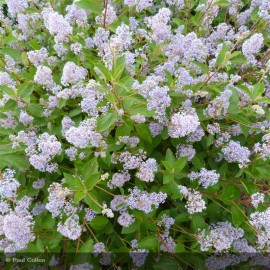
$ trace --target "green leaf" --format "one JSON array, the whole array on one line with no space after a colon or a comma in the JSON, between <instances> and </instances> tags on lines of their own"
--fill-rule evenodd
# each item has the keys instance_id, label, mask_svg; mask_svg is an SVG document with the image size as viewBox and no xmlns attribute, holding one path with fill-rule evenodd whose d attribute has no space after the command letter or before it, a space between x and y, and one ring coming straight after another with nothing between
<instances>
[{"instance_id":1,"label":"green leaf","mask_svg":"<svg viewBox=\"0 0 270 270\"><path fill-rule=\"evenodd\" d=\"M203 216L197 214L193 214L191 217L191 226L193 230L197 232L199 230L197 229L202 229L207 227L207 225L203 217Z\"/></svg>"},{"instance_id":2,"label":"green leaf","mask_svg":"<svg viewBox=\"0 0 270 270\"><path fill-rule=\"evenodd\" d=\"M204 74L208 74L209 72L208 66L206 64L195 61L191 62L196 65L202 72Z\"/></svg>"},{"instance_id":3,"label":"green leaf","mask_svg":"<svg viewBox=\"0 0 270 270\"><path fill-rule=\"evenodd\" d=\"M154 263L152 267L153 267L154 270L165 270L178 269L182 269L176 259L172 257L163 255L160 260L156 263Z\"/></svg>"},{"instance_id":4,"label":"green leaf","mask_svg":"<svg viewBox=\"0 0 270 270\"><path fill-rule=\"evenodd\" d=\"M220 51L216 61L216 66L219 67L220 67L222 64L223 66L226 61L227 56L227 52L229 52L229 48L227 44L224 43L221 49L221 51Z\"/></svg>"},{"instance_id":5,"label":"green leaf","mask_svg":"<svg viewBox=\"0 0 270 270\"><path fill-rule=\"evenodd\" d=\"M6 104L5 103L4 110L7 111L15 109L17 106L17 102L13 100L9 100Z\"/></svg>"},{"instance_id":6,"label":"green leaf","mask_svg":"<svg viewBox=\"0 0 270 270\"><path fill-rule=\"evenodd\" d=\"M263 177L261 178L266 178L270 179L270 166L258 166L260 167L256 167L256 171L260 172L258 173Z\"/></svg>"},{"instance_id":7,"label":"green leaf","mask_svg":"<svg viewBox=\"0 0 270 270\"><path fill-rule=\"evenodd\" d=\"M92 190L91 193L87 194L84 199L84 200L88 205L90 208L99 213L100 213L102 209L99 205L100 204L98 199L96 193L94 191L96 190ZM99 204L97 204L98 202Z\"/></svg>"},{"instance_id":8,"label":"green leaf","mask_svg":"<svg viewBox=\"0 0 270 270\"><path fill-rule=\"evenodd\" d=\"M162 161L162 162L164 166L167 170L172 171L173 169L173 163L172 165L169 161L165 160L166 161Z\"/></svg>"},{"instance_id":9,"label":"green leaf","mask_svg":"<svg viewBox=\"0 0 270 270\"><path fill-rule=\"evenodd\" d=\"M256 100L258 101L256 102L261 102L265 103L270 104L270 98L264 97Z\"/></svg>"},{"instance_id":10,"label":"green leaf","mask_svg":"<svg viewBox=\"0 0 270 270\"><path fill-rule=\"evenodd\" d=\"M22 71L17 73L22 79L29 81L32 81L34 78L34 74L31 70L30 72L25 71Z\"/></svg>"},{"instance_id":11,"label":"green leaf","mask_svg":"<svg viewBox=\"0 0 270 270\"><path fill-rule=\"evenodd\" d=\"M35 244L34 246L34 243L30 243L26 246L28 247L23 251L30 253L31 254L35 253L39 253L40 252L39 247L38 248Z\"/></svg>"},{"instance_id":12,"label":"green leaf","mask_svg":"<svg viewBox=\"0 0 270 270\"><path fill-rule=\"evenodd\" d=\"M12 34L11 32L9 35L7 35L4 41L4 44L9 45L16 41L16 39ZM3 1L5 0L2 0ZM0 2L1 4L1 1Z\"/></svg>"},{"instance_id":13,"label":"green leaf","mask_svg":"<svg viewBox=\"0 0 270 270\"><path fill-rule=\"evenodd\" d=\"M28 82L26 82L22 84L18 87L18 96L20 96L24 98L31 95L33 91L34 87L34 85Z\"/></svg>"},{"instance_id":14,"label":"green leaf","mask_svg":"<svg viewBox=\"0 0 270 270\"><path fill-rule=\"evenodd\" d=\"M102 115L102 116L98 118L97 123L97 132L102 132L109 129L115 122L118 116L117 115L115 112L110 112L105 115Z\"/></svg>"},{"instance_id":15,"label":"green leaf","mask_svg":"<svg viewBox=\"0 0 270 270\"><path fill-rule=\"evenodd\" d=\"M127 125L126 124L122 124L122 125L116 128L115 137L115 138L119 138L121 136L129 136L131 132L132 129Z\"/></svg>"},{"instance_id":16,"label":"green leaf","mask_svg":"<svg viewBox=\"0 0 270 270\"><path fill-rule=\"evenodd\" d=\"M239 51L236 51L232 53L230 58L230 62L234 65L240 65L246 63L246 61L247 61L245 56Z\"/></svg>"},{"instance_id":17,"label":"green leaf","mask_svg":"<svg viewBox=\"0 0 270 270\"><path fill-rule=\"evenodd\" d=\"M80 248L78 252L81 253L91 253L93 250L93 241L94 240L90 239L86 241Z\"/></svg>"},{"instance_id":18,"label":"green leaf","mask_svg":"<svg viewBox=\"0 0 270 270\"><path fill-rule=\"evenodd\" d=\"M113 77L109 69L105 67L102 63L95 63L95 67L97 67L99 69L106 79L106 80L111 81Z\"/></svg>"},{"instance_id":19,"label":"green leaf","mask_svg":"<svg viewBox=\"0 0 270 270\"><path fill-rule=\"evenodd\" d=\"M188 159L188 157L182 157L178 159L177 159L174 165L175 172L179 172L178 173L184 168L187 163Z\"/></svg>"},{"instance_id":20,"label":"green leaf","mask_svg":"<svg viewBox=\"0 0 270 270\"><path fill-rule=\"evenodd\" d=\"M65 173L64 174L65 181L70 188L75 190L76 188L77 190L77 186L75 181L75 177L72 175Z\"/></svg>"},{"instance_id":21,"label":"green leaf","mask_svg":"<svg viewBox=\"0 0 270 270\"><path fill-rule=\"evenodd\" d=\"M255 7L251 13L250 17L251 21L255 22L256 21L260 19L260 17L258 13L259 11L259 7L256 7L256 9Z\"/></svg>"},{"instance_id":22,"label":"green leaf","mask_svg":"<svg viewBox=\"0 0 270 270\"><path fill-rule=\"evenodd\" d=\"M82 172L82 178L86 181L90 179L93 174L97 174L98 172L98 168L99 168L97 159L95 156L94 158L88 161L84 166Z\"/></svg>"},{"instance_id":23,"label":"green leaf","mask_svg":"<svg viewBox=\"0 0 270 270\"><path fill-rule=\"evenodd\" d=\"M4 47L6 48L1 48L0 50L1 54L6 55L8 55L15 59L15 60L20 58L21 54L19 50L15 50L15 49L8 47Z\"/></svg>"},{"instance_id":24,"label":"green leaf","mask_svg":"<svg viewBox=\"0 0 270 270\"><path fill-rule=\"evenodd\" d=\"M27 55L27 53L26 52L22 52L21 55L22 61L25 67L28 67L29 65L29 61Z\"/></svg>"},{"instance_id":25,"label":"green leaf","mask_svg":"<svg viewBox=\"0 0 270 270\"><path fill-rule=\"evenodd\" d=\"M240 190L233 184L227 184L229 185L225 185L227 186L225 187L220 199L223 201L227 202L227 203L232 201L234 199L239 199L240 195Z\"/></svg>"},{"instance_id":26,"label":"green leaf","mask_svg":"<svg viewBox=\"0 0 270 270\"><path fill-rule=\"evenodd\" d=\"M253 194L253 193L257 192L258 189L256 185L248 180L246 179L242 179L241 182L249 195Z\"/></svg>"},{"instance_id":27,"label":"green leaf","mask_svg":"<svg viewBox=\"0 0 270 270\"><path fill-rule=\"evenodd\" d=\"M12 149L12 147L10 143L4 142L0 142L0 155L9 154L15 153L17 156L20 152L23 153L24 153L24 149L23 151L24 148L20 148Z\"/></svg>"},{"instance_id":28,"label":"green leaf","mask_svg":"<svg viewBox=\"0 0 270 270\"><path fill-rule=\"evenodd\" d=\"M82 113L82 112L81 108L77 108L72 110L69 112L69 116L71 117L74 117Z\"/></svg>"},{"instance_id":29,"label":"green leaf","mask_svg":"<svg viewBox=\"0 0 270 270\"><path fill-rule=\"evenodd\" d=\"M39 237L36 241L36 246L39 251L40 252L44 252L44 247L41 239Z\"/></svg>"},{"instance_id":30,"label":"green leaf","mask_svg":"<svg viewBox=\"0 0 270 270\"><path fill-rule=\"evenodd\" d=\"M139 248L145 249L153 251L157 251L158 249L158 240L156 236L151 236L147 237L140 241L139 242L138 244Z\"/></svg>"},{"instance_id":31,"label":"green leaf","mask_svg":"<svg viewBox=\"0 0 270 270\"><path fill-rule=\"evenodd\" d=\"M166 152L166 157L165 155L166 162L167 160L172 167L173 167L175 162L175 157L172 151L170 151L172 150L168 148Z\"/></svg>"},{"instance_id":32,"label":"green leaf","mask_svg":"<svg viewBox=\"0 0 270 270\"><path fill-rule=\"evenodd\" d=\"M88 191L92 190L92 189L100 180L100 173L94 173L96 174L92 174L89 178L90 179L86 180L86 186Z\"/></svg>"},{"instance_id":33,"label":"green leaf","mask_svg":"<svg viewBox=\"0 0 270 270\"><path fill-rule=\"evenodd\" d=\"M104 216L97 216L90 222L90 226L94 229L97 230L101 230L108 224L109 220Z\"/></svg>"},{"instance_id":34,"label":"green leaf","mask_svg":"<svg viewBox=\"0 0 270 270\"><path fill-rule=\"evenodd\" d=\"M230 5L230 1L228 0L218 0L214 2L213 5L214 6L221 6L221 7L225 6L229 6Z\"/></svg>"},{"instance_id":35,"label":"green leaf","mask_svg":"<svg viewBox=\"0 0 270 270\"><path fill-rule=\"evenodd\" d=\"M75 192L74 198L74 202L77 203L81 201L86 195L86 193L81 191L77 191L79 192Z\"/></svg>"},{"instance_id":36,"label":"green leaf","mask_svg":"<svg viewBox=\"0 0 270 270\"><path fill-rule=\"evenodd\" d=\"M232 219L233 223L236 227L238 227L244 222L246 218L244 213L244 209L241 209L240 206L236 205L233 205L231 208Z\"/></svg>"},{"instance_id":37,"label":"green leaf","mask_svg":"<svg viewBox=\"0 0 270 270\"><path fill-rule=\"evenodd\" d=\"M236 121L238 123L246 125L250 125L250 122L245 113L241 112L240 112L236 114L230 114L228 118L229 118Z\"/></svg>"},{"instance_id":38,"label":"green leaf","mask_svg":"<svg viewBox=\"0 0 270 270\"><path fill-rule=\"evenodd\" d=\"M42 216L41 222L40 223L42 224L40 224L44 230L45 229L49 230L53 228L54 228L56 221L56 219L52 217L51 213L46 212L46 214Z\"/></svg>"},{"instance_id":39,"label":"green leaf","mask_svg":"<svg viewBox=\"0 0 270 270\"><path fill-rule=\"evenodd\" d=\"M192 158L192 163L197 167L195 168L200 169L205 166L205 163L202 156L200 155L196 155Z\"/></svg>"},{"instance_id":40,"label":"green leaf","mask_svg":"<svg viewBox=\"0 0 270 270\"><path fill-rule=\"evenodd\" d=\"M74 3L74 4L83 9L91 12L95 14L99 14L101 13L103 9L102 5L102 1L94 0L81 0Z\"/></svg>"},{"instance_id":41,"label":"green leaf","mask_svg":"<svg viewBox=\"0 0 270 270\"><path fill-rule=\"evenodd\" d=\"M186 212L182 212L182 213L177 215L175 219L175 223L178 224L183 223L181 222L186 222L190 220L189 214Z\"/></svg>"},{"instance_id":42,"label":"green leaf","mask_svg":"<svg viewBox=\"0 0 270 270\"><path fill-rule=\"evenodd\" d=\"M77 189L81 191L86 190L86 188L81 180L82 179L77 178L79 177L74 177L75 184Z\"/></svg>"},{"instance_id":43,"label":"green leaf","mask_svg":"<svg viewBox=\"0 0 270 270\"><path fill-rule=\"evenodd\" d=\"M258 83L254 85L252 90L251 92L251 96L253 100L257 99L261 97L265 89L265 87L264 83Z\"/></svg>"},{"instance_id":44,"label":"green leaf","mask_svg":"<svg viewBox=\"0 0 270 270\"><path fill-rule=\"evenodd\" d=\"M129 111L131 116L133 116L137 114L139 114L143 115L147 117L150 117L154 115L154 111L152 110L148 110L147 105L145 103L141 103L139 104L134 102L134 100L125 100L125 101L124 105L128 104L126 103L132 101L131 105L133 106L129 109Z\"/></svg>"},{"instance_id":45,"label":"green leaf","mask_svg":"<svg viewBox=\"0 0 270 270\"><path fill-rule=\"evenodd\" d=\"M35 50L37 50L41 49L41 46L40 46L38 41L36 40L31 40L29 43L29 45Z\"/></svg>"},{"instance_id":46,"label":"green leaf","mask_svg":"<svg viewBox=\"0 0 270 270\"><path fill-rule=\"evenodd\" d=\"M174 176L172 173L167 172L163 174L163 184L167 184L171 182L172 180L173 182Z\"/></svg>"},{"instance_id":47,"label":"green leaf","mask_svg":"<svg viewBox=\"0 0 270 270\"><path fill-rule=\"evenodd\" d=\"M28 112L31 112L29 113L37 117L42 118L44 116L43 111L38 105L34 104L29 104L26 108Z\"/></svg>"},{"instance_id":48,"label":"green leaf","mask_svg":"<svg viewBox=\"0 0 270 270\"><path fill-rule=\"evenodd\" d=\"M5 85L1 85L3 86L0 86L0 91L5 93L9 95L14 97L15 95L16 97L16 94L13 89L12 89Z\"/></svg>"},{"instance_id":49,"label":"green leaf","mask_svg":"<svg viewBox=\"0 0 270 270\"><path fill-rule=\"evenodd\" d=\"M113 69L113 76L114 80L116 80L117 81L121 76L123 72L126 65L125 64L125 55L120 56L116 61Z\"/></svg>"},{"instance_id":50,"label":"green leaf","mask_svg":"<svg viewBox=\"0 0 270 270\"><path fill-rule=\"evenodd\" d=\"M128 227L123 227L121 233L122 234L130 234L135 232L138 231L140 226L139 225L138 221L136 219L134 223L133 223Z\"/></svg>"},{"instance_id":51,"label":"green leaf","mask_svg":"<svg viewBox=\"0 0 270 270\"><path fill-rule=\"evenodd\" d=\"M20 168L21 168L25 169L29 167L29 164L25 157L26 156L15 154L5 154L0 156L0 165L1 169L9 165L10 165L17 169Z\"/></svg>"},{"instance_id":52,"label":"green leaf","mask_svg":"<svg viewBox=\"0 0 270 270\"><path fill-rule=\"evenodd\" d=\"M142 123L140 124L135 124L135 127L138 135L140 139L141 139L149 143L152 143L152 138L149 128L146 124Z\"/></svg>"},{"instance_id":53,"label":"green leaf","mask_svg":"<svg viewBox=\"0 0 270 270\"><path fill-rule=\"evenodd\" d=\"M179 242L179 244L178 242L174 250L175 253L179 253L186 252L185 246L183 242Z\"/></svg>"},{"instance_id":54,"label":"green leaf","mask_svg":"<svg viewBox=\"0 0 270 270\"><path fill-rule=\"evenodd\" d=\"M164 72L166 76L168 83L168 85L171 85L173 83L174 79L172 75L169 71L165 70L164 71Z\"/></svg>"}]
</instances>

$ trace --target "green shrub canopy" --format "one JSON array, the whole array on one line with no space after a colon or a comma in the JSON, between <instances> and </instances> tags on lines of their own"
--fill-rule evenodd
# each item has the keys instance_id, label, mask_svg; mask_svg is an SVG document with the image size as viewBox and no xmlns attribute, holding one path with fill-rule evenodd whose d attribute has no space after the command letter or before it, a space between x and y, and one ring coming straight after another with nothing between
<instances>
[{"instance_id":1,"label":"green shrub canopy","mask_svg":"<svg viewBox=\"0 0 270 270\"><path fill-rule=\"evenodd\" d=\"M65 0L0 0L0 7L0 207L0 249L8 267L25 261L29 267L40 264L62 267L67 264L72 269L144 269L222 269L231 264L245 262L255 265L259 263L255 254L266 253L270 248L270 213L268 192L270 175L270 125L269 38L270 0L81 0L77 1Z\"/></svg>"}]
</instances>

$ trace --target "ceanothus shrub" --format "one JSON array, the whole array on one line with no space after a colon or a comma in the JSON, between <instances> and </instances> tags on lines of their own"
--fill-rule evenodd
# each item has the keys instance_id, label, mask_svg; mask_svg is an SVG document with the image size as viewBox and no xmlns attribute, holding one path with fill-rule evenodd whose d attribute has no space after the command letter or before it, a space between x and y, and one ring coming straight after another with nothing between
<instances>
[{"instance_id":1,"label":"ceanothus shrub","mask_svg":"<svg viewBox=\"0 0 270 270\"><path fill-rule=\"evenodd\" d=\"M270 198L268 194L270 174L270 111L270 59L270 0L84 0L1 0L0 17L0 177L0 250L3 257L34 254L47 257L44 264L54 266L70 265L70 269L137 269L184 269L188 266L197 269L222 269L229 265L248 261L254 265L262 262L252 254L270 251ZM35 262L28 261L30 268ZM211 253L207 258L199 257Z\"/></svg>"}]
</instances>

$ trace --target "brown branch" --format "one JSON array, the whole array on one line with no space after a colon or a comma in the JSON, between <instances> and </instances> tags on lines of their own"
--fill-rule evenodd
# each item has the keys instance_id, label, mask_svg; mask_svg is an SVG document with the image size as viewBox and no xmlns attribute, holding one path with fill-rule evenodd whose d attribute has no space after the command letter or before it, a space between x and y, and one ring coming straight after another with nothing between
<instances>
[{"instance_id":1,"label":"brown branch","mask_svg":"<svg viewBox=\"0 0 270 270\"><path fill-rule=\"evenodd\" d=\"M106 30L106 18L107 14L108 0L104 0L104 17L103 26Z\"/></svg>"}]
</instances>

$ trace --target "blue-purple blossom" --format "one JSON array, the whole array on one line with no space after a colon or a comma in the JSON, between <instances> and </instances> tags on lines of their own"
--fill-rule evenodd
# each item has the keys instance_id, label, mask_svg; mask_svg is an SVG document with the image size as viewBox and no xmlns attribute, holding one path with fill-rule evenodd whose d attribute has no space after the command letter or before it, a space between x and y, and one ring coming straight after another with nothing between
<instances>
[{"instance_id":1,"label":"blue-purple blossom","mask_svg":"<svg viewBox=\"0 0 270 270\"><path fill-rule=\"evenodd\" d=\"M222 151L224 155L225 160L226 160L229 162L235 162L239 163L239 167L244 167L250 162L250 158L249 160L251 154L248 148L243 146L241 146L239 142L233 141L231 140L226 147L223 148Z\"/></svg>"}]
</instances>

